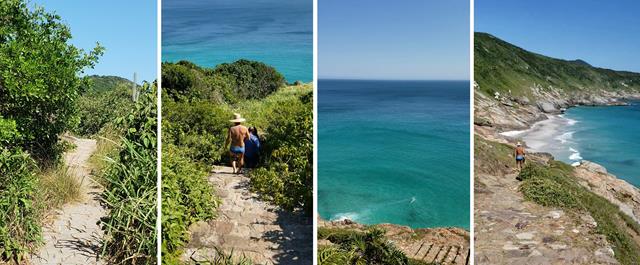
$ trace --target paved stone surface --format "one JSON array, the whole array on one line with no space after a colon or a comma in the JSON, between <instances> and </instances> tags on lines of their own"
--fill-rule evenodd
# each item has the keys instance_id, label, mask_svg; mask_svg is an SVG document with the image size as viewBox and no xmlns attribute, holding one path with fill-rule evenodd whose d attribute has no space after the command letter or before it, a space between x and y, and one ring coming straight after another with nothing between
<instances>
[{"instance_id":1,"label":"paved stone surface","mask_svg":"<svg viewBox=\"0 0 640 265\"><path fill-rule=\"evenodd\" d=\"M301 214L283 211L267 202L259 200L257 195L248 190L249 180L246 176L233 174L230 167L219 167L210 175L209 180L215 186L216 192L223 202L218 209L218 217L208 222L200 222L190 226L191 240L186 248L183 260L188 262L195 263L199 261L210 260L215 257L217 248L227 253L232 253L237 257L247 256L256 264L264 264L305 265L312 264L313 254L312 219Z\"/></svg>"},{"instance_id":2,"label":"paved stone surface","mask_svg":"<svg viewBox=\"0 0 640 265\"><path fill-rule=\"evenodd\" d=\"M475 264L619 264L613 256L613 252L608 252L611 248L605 238L595 233L593 218L585 213L567 213L559 209L545 207L525 201L518 189L519 184L514 173L503 176L480 175L476 176L475 209Z\"/></svg>"},{"instance_id":3,"label":"paved stone surface","mask_svg":"<svg viewBox=\"0 0 640 265\"><path fill-rule=\"evenodd\" d=\"M102 232L97 223L101 217L105 215L105 209L100 205L98 197L102 189L91 178L90 169L87 164L91 155L96 149L96 140L71 138L73 142L77 147L65 155L65 162L69 169L69 173L76 177L81 184L81 201L66 204L61 209L57 210L53 222L46 224L43 230L43 237L45 244L38 252L31 257L31 264L53 265L62 264L103 264L98 257L100 241L102 237Z\"/></svg>"}]
</instances>

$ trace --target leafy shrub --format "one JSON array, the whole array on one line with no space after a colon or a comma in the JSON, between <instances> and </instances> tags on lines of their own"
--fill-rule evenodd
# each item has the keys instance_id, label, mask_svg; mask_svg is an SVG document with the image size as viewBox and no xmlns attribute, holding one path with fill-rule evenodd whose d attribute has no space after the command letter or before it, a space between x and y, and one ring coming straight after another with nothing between
<instances>
[{"instance_id":1,"label":"leafy shrub","mask_svg":"<svg viewBox=\"0 0 640 265\"><path fill-rule=\"evenodd\" d=\"M9 150L5 148L0 148L0 264L4 260L14 260L18 264L28 250L30 246L36 245L41 242L41 230L39 212L34 204L37 194L36 195L38 179L36 175L37 169L35 162L25 153L18 149L14 150Z\"/></svg>"},{"instance_id":2,"label":"leafy shrub","mask_svg":"<svg viewBox=\"0 0 640 265\"><path fill-rule=\"evenodd\" d=\"M318 238L327 240L336 245L332 247L321 247L318 252L318 264L323 265L343 264L404 265L410 264L410 261L403 252L397 248L384 237L385 230L373 227L368 230L363 232L353 230L341 229L332 229L322 228L318 229Z\"/></svg>"},{"instance_id":3,"label":"leafy shrub","mask_svg":"<svg viewBox=\"0 0 640 265\"><path fill-rule=\"evenodd\" d=\"M235 90L236 85L233 78L220 75L212 74L212 69L204 69L199 67L188 61L181 61L177 63L162 63L162 70L163 90L167 93L168 97L176 101L205 101L216 104L223 103L234 103L238 101L239 97Z\"/></svg>"},{"instance_id":4,"label":"leafy shrub","mask_svg":"<svg viewBox=\"0 0 640 265\"><path fill-rule=\"evenodd\" d=\"M3 14L0 24L0 116L16 121L18 131L22 135L19 144L35 158L39 161L57 161L62 151L59 146L58 135L65 131L77 121L74 116L75 108L74 100L78 97L83 81L78 75L87 67L93 67L103 50L99 45L88 54L69 43L71 36L68 26L64 25L59 16L45 12L42 8L29 8L25 0L2 0L0 4L0 14Z\"/></svg>"},{"instance_id":5,"label":"leafy shrub","mask_svg":"<svg viewBox=\"0 0 640 265\"><path fill-rule=\"evenodd\" d=\"M279 73L276 69L263 63L255 61L251 61L242 59L232 63L224 63L217 66L213 71L214 74L230 78L236 84L236 93L240 98L247 99L260 99L276 91L285 85L286 83L283 75Z\"/></svg>"},{"instance_id":6,"label":"leafy shrub","mask_svg":"<svg viewBox=\"0 0 640 265\"><path fill-rule=\"evenodd\" d=\"M74 132L80 135L87 136L91 136L99 133L101 129L111 123L119 117L126 115L134 106L131 96L131 89L132 83L127 81L120 81L114 84L108 81L101 81L106 78L91 77L91 83L98 81L102 87L95 87L95 89L93 84L91 89L83 94L78 99L76 104L78 109L78 125L74 128ZM112 87L104 87L104 85L110 86Z\"/></svg>"},{"instance_id":7,"label":"leafy shrub","mask_svg":"<svg viewBox=\"0 0 640 265\"><path fill-rule=\"evenodd\" d=\"M229 109L224 106L211 104L207 102L175 102L167 99L163 105L165 109L163 113L163 138L168 140L164 143L176 145L180 147L180 152L191 160L211 165L221 161L221 159L226 152L223 145L226 138L227 130L229 124L228 120L232 113Z\"/></svg>"},{"instance_id":8,"label":"leafy shrub","mask_svg":"<svg viewBox=\"0 0 640 265\"><path fill-rule=\"evenodd\" d=\"M193 86L194 80L193 82L194 77L190 69L184 65L168 63L163 63L161 68L162 70L162 85L167 94L173 98L173 99L177 99L180 95L186 94L189 89Z\"/></svg>"},{"instance_id":9,"label":"leafy shrub","mask_svg":"<svg viewBox=\"0 0 640 265\"><path fill-rule=\"evenodd\" d=\"M156 164L157 158L156 129L157 131L155 89L145 84L135 108L131 113L118 119L118 124L126 128L118 156L108 167L103 175L106 187L102 198L109 212L107 216L101 219L101 226L104 232L104 242L102 250L103 255L107 256L115 262L129 264L156 264L156 215L157 173Z\"/></svg>"},{"instance_id":10,"label":"leafy shrub","mask_svg":"<svg viewBox=\"0 0 640 265\"><path fill-rule=\"evenodd\" d=\"M572 191L564 188L563 186L552 180L547 178L531 178L523 183L521 186L521 190L526 199L534 201L539 204L545 206L558 207L573 208L577 207L577 201Z\"/></svg>"},{"instance_id":11,"label":"leafy shrub","mask_svg":"<svg viewBox=\"0 0 640 265\"><path fill-rule=\"evenodd\" d=\"M252 188L267 198L284 208L290 210L298 208L303 208L307 214L312 214L313 200L312 188L313 176L313 127L312 102L309 93L280 104L269 113L266 118L268 126L266 129L263 153L264 161L264 166L250 173Z\"/></svg>"},{"instance_id":12,"label":"leafy shrub","mask_svg":"<svg viewBox=\"0 0 640 265\"><path fill-rule=\"evenodd\" d=\"M168 143L163 149L163 176L162 187L163 191L162 224L162 236L163 240L162 244L163 258L165 264L173 264L178 262L182 247L189 240L188 227L195 222L210 219L215 216L215 209L219 206L219 201L214 195L213 189L206 179L208 172L199 165L187 158L181 156L177 153L178 149L174 146Z\"/></svg>"}]
</instances>

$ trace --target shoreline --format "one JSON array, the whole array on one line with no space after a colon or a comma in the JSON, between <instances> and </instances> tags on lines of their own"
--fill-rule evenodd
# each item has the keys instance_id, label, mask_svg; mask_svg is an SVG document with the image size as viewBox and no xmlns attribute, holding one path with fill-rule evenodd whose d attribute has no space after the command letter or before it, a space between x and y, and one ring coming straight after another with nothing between
<instances>
[{"instance_id":1,"label":"shoreline","mask_svg":"<svg viewBox=\"0 0 640 265\"><path fill-rule=\"evenodd\" d=\"M386 226L405 227L409 229L415 230L428 229L458 229L470 232L470 229L458 226L444 226L422 227L414 227L407 225L385 222L372 224L364 223L355 219L344 216L338 219L326 219L319 214L317 214L318 224L331 224L352 225L356 225L368 227L375 226Z\"/></svg>"},{"instance_id":2,"label":"shoreline","mask_svg":"<svg viewBox=\"0 0 640 265\"><path fill-rule=\"evenodd\" d=\"M602 104L592 103L594 104L576 104L568 106L561 112L546 113L542 111L541 115L544 119L536 121L529 125L527 129L499 131L497 133L501 136L511 140L522 140L531 152L546 153L550 154L560 161L567 163L574 167L579 166L584 161L580 149L577 145L570 145L571 141L576 130L571 130L571 127L580 122L579 121L565 117L565 112L571 108L580 107L621 107L630 106L632 101L639 101L640 97L627 97L625 98L613 98L608 103Z\"/></svg>"}]
</instances>

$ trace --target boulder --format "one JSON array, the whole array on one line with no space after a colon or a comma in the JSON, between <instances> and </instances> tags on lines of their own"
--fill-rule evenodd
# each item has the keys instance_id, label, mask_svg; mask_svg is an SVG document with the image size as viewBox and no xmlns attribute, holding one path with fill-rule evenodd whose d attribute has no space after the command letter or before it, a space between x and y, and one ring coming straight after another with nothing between
<instances>
[{"instance_id":1,"label":"boulder","mask_svg":"<svg viewBox=\"0 0 640 265\"><path fill-rule=\"evenodd\" d=\"M539 102L538 105L539 109L544 112L547 113L557 113L558 111L558 110L555 105L549 102Z\"/></svg>"}]
</instances>

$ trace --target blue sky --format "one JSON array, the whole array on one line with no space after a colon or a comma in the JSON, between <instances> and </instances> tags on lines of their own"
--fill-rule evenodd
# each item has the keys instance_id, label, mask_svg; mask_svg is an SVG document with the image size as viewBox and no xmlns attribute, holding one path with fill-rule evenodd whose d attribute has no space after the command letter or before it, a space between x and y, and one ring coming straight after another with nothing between
<instances>
[{"instance_id":1,"label":"blue sky","mask_svg":"<svg viewBox=\"0 0 640 265\"><path fill-rule=\"evenodd\" d=\"M137 73L139 83L143 80L152 81L156 79L157 22L156 0L137 0L133 1L119 0L101 1L63 0L34 0L30 3L42 6L49 12L54 12L61 16L64 22L70 26L73 38L70 42L80 48L87 50L92 49L97 41L106 48L105 54L100 59L94 70L87 70L86 74L111 75L120 76L129 79L133 79L133 72Z\"/></svg>"},{"instance_id":2,"label":"blue sky","mask_svg":"<svg viewBox=\"0 0 640 265\"><path fill-rule=\"evenodd\" d=\"M583 0L563 1L551 0L525 1L475 0L475 30L490 33L502 39L527 50L562 59L582 59L595 66L619 70L626 70L640 72L640 53L638 49L640 45L640 1L634 0L603 1L597 0Z\"/></svg>"},{"instance_id":3,"label":"blue sky","mask_svg":"<svg viewBox=\"0 0 640 265\"><path fill-rule=\"evenodd\" d=\"M346 1L332 0L319 0L318 5L318 78L386 79L447 80L469 80L469 0L453 0L429 1L423 0L377 1L355 0Z\"/></svg>"}]
</instances>

